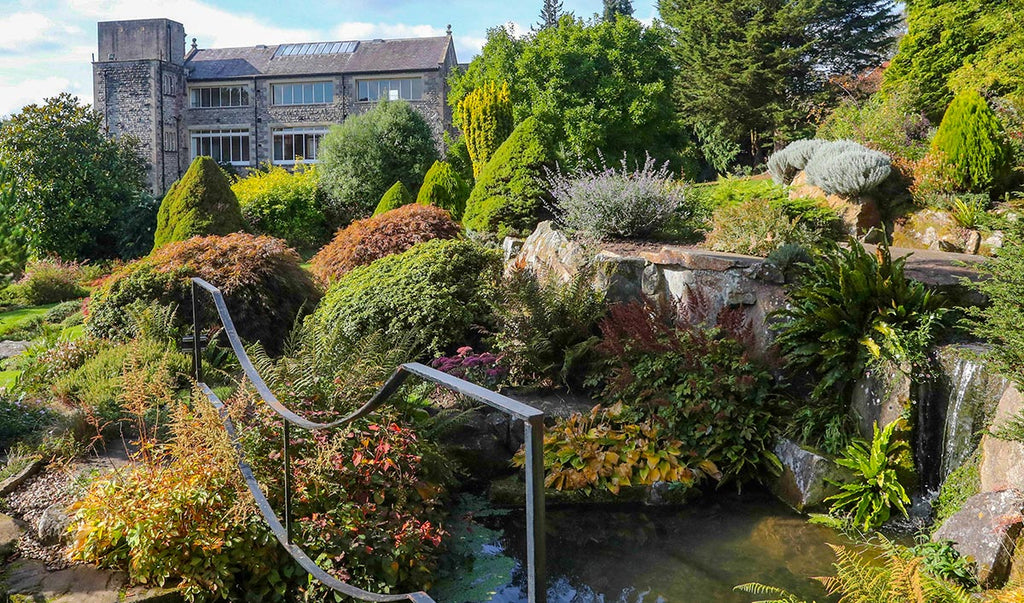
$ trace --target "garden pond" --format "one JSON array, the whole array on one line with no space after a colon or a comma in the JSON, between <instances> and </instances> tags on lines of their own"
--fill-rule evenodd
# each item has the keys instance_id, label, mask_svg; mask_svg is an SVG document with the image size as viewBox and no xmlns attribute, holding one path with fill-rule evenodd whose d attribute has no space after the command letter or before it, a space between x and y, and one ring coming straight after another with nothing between
<instances>
[{"instance_id":1,"label":"garden pond","mask_svg":"<svg viewBox=\"0 0 1024 603\"><path fill-rule=\"evenodd\" d=\"M848 539L828 527L812 524L766 493L752 492L741 495L720 495L713 501L672 508L632 508L570 507L547 510L548 602L554 603L749 603L754 597L732 590L738 584L756 582L782 587L808 600L825 600L821 585L807 577L831 575L833 556L827 544L851 544ZM525 583L525 516L521 510L481 520L499 536L492 542L479 544L476 572L453 583L440 590L461 594L450 600L444 592L431 592L438 601L489 601L495 603L518 603L527 601ZM494 591L491 597L467 599L469 591ZM497 577L512 575L510 580Z\"/></svg>"}]
</instances>

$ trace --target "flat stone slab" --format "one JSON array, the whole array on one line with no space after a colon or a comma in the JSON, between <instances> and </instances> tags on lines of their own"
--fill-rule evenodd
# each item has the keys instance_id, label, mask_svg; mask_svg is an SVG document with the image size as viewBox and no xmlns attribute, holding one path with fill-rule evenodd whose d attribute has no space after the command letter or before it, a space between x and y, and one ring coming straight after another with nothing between
<instances>
[{"instance_id":1,"label":"flat stone slab","mask_svg":"<svg viewBox=\"0 0 1024 603\"><path fill-rule=\"evenodd\" d=\"M30 347L31 342L27 341L0 341L0 359L3 359L18 356Z\"/></svg>"},{"instance_id":2,"label":"flat stone slab","mask_svg":"<svg viewBox=\"0 0 1024 603\"><path fill-rule=\"evenodd\" d=\"M53 572L47 571L43 562L36 560L19 560L9 566L6 574L7 594L31 595L34 601L40 597L49 603L118 603L127 578L123 573L99 569L93 566L84 565Z\"/></svg>"},{"instance_id":3,"label":"flat stone slab","mask_svg":"<svg viewBox=\"0 0 1024 603\"><path fill-rule=\"evenodd\" d=\"M951 540L960 555L974 560L979 583L984 588L998 588L1004 584L1010 572L1010 562L1014 552L1014 543L1021 530L1024 505L1024 494L1017 490L1004 490L979 494L969 498L958 512L949 517L932 536L933 541Z\"/></svg>"}]
</instances>

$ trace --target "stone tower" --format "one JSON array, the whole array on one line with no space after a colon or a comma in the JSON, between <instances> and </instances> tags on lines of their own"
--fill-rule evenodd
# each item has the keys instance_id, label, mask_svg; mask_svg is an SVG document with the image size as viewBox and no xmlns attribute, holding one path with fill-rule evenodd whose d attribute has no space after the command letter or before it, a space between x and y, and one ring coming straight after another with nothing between
<instances>
[{"instance_id":1,"label":"stone tower","mask_svg":"<svg viewBox=\"0 0 1024 603\"><path fill-rule=\"evenodd\" d=\"M187 167L188 153L185 128L181 127L185 112L185 34L183 24L167 19L98 22L98 56L93 64L94 86L94 106L112 136L130 135L139 140L142 156L151 164L148 175L150 189L156 195L162 195Z\"/></svg>"}]
</instances>

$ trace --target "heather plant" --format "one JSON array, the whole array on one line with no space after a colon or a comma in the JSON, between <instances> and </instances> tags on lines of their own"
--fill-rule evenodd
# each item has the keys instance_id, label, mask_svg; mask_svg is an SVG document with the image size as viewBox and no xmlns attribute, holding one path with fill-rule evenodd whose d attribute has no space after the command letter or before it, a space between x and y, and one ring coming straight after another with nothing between
<instances>
[{"instance_id":1,"label":"heather plant","mask_svg":"<svg viewBox=\"0 0 1024 603\"><path fill-rule=\"evenodd\" d=\"M27 263L22 277L10 287L13 296L28 305L45 305L85 297L89 292L79 284L87 273L82 264L62 260L58 258L45 258L43 259L31 260Z\"/></svg>"},{"instance_id":2,"label":"heather plant","mask_svg":"<svg viewBox=\"0 0 1024 603\"><path fill-rule=\"evenodd\" d=\"M888 178L891 171L891 160L882 152L863 150L849 150L823 160L816 157L806 165L807 178L809 183L820 188L827 193L849 197L859 195L873 190Z\"/></svg>"},{"instance_id":3,"label":"heather plant","mask_svg":"<svg viewBox=\"0 0 1024 603\"><path fill-rule=\"evenodd\" d=\"M318 248L326 240L327 228L324 212L325 198L319 187L318 175L315 167L299 163L293 172L279 166L270 166L267 171L257 171L237 181L230 187L238 199L243 217L251 232L283 239L292 247L305 250Z\"/></svg>"},{"instance_id":4,"label":"heather plant","mask_svg":"<svg viewBox=\"0 0 1024 603\"><path fill-rule=\"evenodd\" d=\"M492 389L498 387L508 375L508 367L504 365L504 355L496 355L490 352L476 353L470 346L463 346L457 350L455 355L438 357L431 362L431 367L454 376Z\"/></svg>"},{"instance_id":5,"label":"heather plant","mask_svg":"<svg viewBox=\"0 0 1024 603\"><path fill-rule=\"evenodd\" d=\"M776 250L786 245L793 244L805 245L811 243L815 238L809 228L797 217L791 217L782 206L759 199L754 199L737 204L721 206L714 211L712 221L712 230L706 235L705 244L711 250L765 257Z\"/></svg>"},{"instance_id":6,"label":"heather plant","mask_svg":"<svg viewBox=\"0 0 1024 603\"><path fill-rule=\"evenodd\" d=\"M876 94L864 101L848 100L842 103L819 125L816 135L818 139L834 140L849 139L897 158L912 162L919 160L927 153L933 129L931 122L922 112L913 106L913 95L901 90L891 90L881 94Z\"/></svg>"},{"instance_id":7,"label":"heather plant","mask_svg":"<svg viewBox=\"0 0 1024 603\"><path fill-rule=\"evenodd\" d=\"M624 156L618 169L608 167L602 159L601 169L578 168L570 173L549 173L550 194L553 199L550 207L557 220L569 229L594 238L636 238L646 236L661 228L673 217L690 218L694 212L686 205L686 188L672 179L667 162L659 168L653 158L648 155L643 165L630 170Z\"/></svg>"}]
</instances>

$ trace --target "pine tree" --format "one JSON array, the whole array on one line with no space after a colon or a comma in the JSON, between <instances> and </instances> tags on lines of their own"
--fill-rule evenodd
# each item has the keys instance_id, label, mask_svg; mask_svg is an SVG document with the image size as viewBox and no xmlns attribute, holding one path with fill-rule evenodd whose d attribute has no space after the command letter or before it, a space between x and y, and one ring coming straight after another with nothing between
<instances>
[{"instance_id":1,"label":"pine tree","mask_svg":"<svg viewBox=\"0 0 1024 603\"><path fill-rule=\"evenodd\" d=\"M613 21L619 15L628 16L632 16L634 11L631 0L604 0L604 8L603 19L606 21Z\"/></svg>"},{"instance_id":2,"label":"pine tree","mask_svg":"<svg viewBox=\"0 0 1024 603\"><path fill-rule=\"evenodd\" d=\"M503 82L500 86L492 82L472 91L459 105L459 113L467 147L473 166L474 177L478 176L486 163L513 130L513 108L507 83Z\"/></svg>"},{"instance_id":3,"label":"pine tree","mask_svg":"<svg viewBox=\"0 0 1024 603\"><path fill-rule=\"evenodd\" d=\"M563 4L560 0L544 0L540 14L540 20L533 28L534 31L539 31L548 28L557 26L560 18L564 15Z\"/></svg>"}]
</instances>

